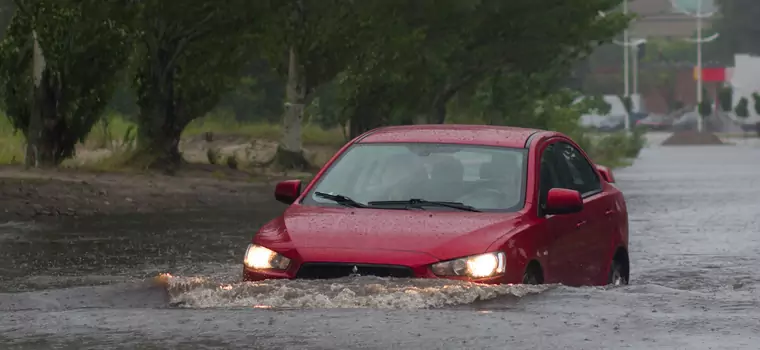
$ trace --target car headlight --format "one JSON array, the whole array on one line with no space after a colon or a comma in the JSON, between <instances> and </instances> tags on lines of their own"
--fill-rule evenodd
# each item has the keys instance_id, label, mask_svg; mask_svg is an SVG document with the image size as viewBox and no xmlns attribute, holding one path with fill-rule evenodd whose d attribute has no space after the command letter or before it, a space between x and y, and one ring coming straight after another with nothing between
<instances>
[{"instance_id":1,"label":"car headlight","mask_svg":"<svg viewBox=\"0 0 760 350\"><path fill-rule=\"evenodd\" d=\"M244 257L244 262L245 266L255 269L268 269L283 270L287 269L290 264L291 260L267 248L253 244L249 244Z\"/></svg>"},{"instance_id":2,"label":"car headlight","mask_svg":"<svg viewBox=\"0 0 760 350\"><path fill-rule=\"evenodd\" d=\"M502 252L493 252L456 259L433 264L431 267L433 273L438 276L464 276L476 278L481 278L494 276L505 272L505 254Z\"/></svg>"}]
</instances>

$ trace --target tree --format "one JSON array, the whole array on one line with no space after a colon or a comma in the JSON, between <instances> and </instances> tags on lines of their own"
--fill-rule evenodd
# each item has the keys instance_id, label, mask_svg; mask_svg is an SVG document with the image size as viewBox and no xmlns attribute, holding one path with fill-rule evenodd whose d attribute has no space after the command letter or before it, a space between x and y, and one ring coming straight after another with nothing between
<instances>
[{"instance_id":1,"label":"tree","mask_svg":"<svg viewBox=\"0 0 760 350\"><path fill-rule=\"evenodd\" d=\"M743 120L746 120L749 116L749 107L748 109L749 102L747 98L745 97L741 97L738 102L734 109L734 112L737 117ZM746 131L746 129L742 128L742 129ZM746 137L746 132L745 135Z\"/></svg>"},{"instance_id":2,"label":"tree","mask_svg":"<svg viewBox=\"0 0 760 350\"><path fill-rule=\"evenodd\" d=\"M753 104L756 115L760 115L760 93L754 92L753 91L752 96L754 102ZM760 136L760 122L756 122L756 131L759 138Z\"/></svg>"},{"instance_id":3,"label":"tree","mask_svg":"<svg viewBox=\"0 0 760 350\"><path fill-rule=\"evenodd\" d=\"M733 90L731 86L724 86L719 89L718 94L719 104L721 108L724 112L728 112L732 111L733 95Z\"/></svg>"},{"instance_id":4,"label":"tree","mask_svg":"<svg viewBox=\"0 0 760 350\"><path fill-rule=\"evenodd\" d=\"M507 77L526 83L538 75L550 82L558 82L565 78L579 59L587 56L596 46L609 41L626 27L630 18L615 13L600 17L599 12L609 13L619 5L619 1L607 0L575 0L558 2L549 0L525 0L521 1L481 0L472 3L471 7L456 15L460 22L443 25L433 33L444 33L446 43L452 43L439 50L432 49L433 63L428 70L431 94L427 100L430 104L428 116L430 122L441 123L446 119L446 104L458 91L500 71L506 72ZM455 25L460 30L449 30ZM451 20L447 18L439 22L447 22Z\"/></svg>"},{"instance_id":5,"label":"tree","mask_svg":"<svg viewBox=\"0 0 760 350\"><path fill-rule=\"evenodd\" d=\"M282 119L283 133L274 161L280 167L292 169L302 169L310 167L302 152L302 125L305 107L311 103L315 97L318 89L331 81L346 68L347 64L361 49L363 43L357 39L363 31L363 26L358 9L367 4L361 1L326 0L281 0L266 24L265 33L266 40L265 55L286 81L285 94L285 108ZM378 1L367 1L372 5Z\"/></svg>"},{"instance_id":6,"label":"tree","mask_svg":"<svg viewBox=\"0 0 760 350\"><path fill-rule=\"evenodd\" d=\"M17 0L18 9L0 47L0 75L4 83L4 102L7 114L14 128L21 131L27 139L27 165L42 166L55 166L74 154L76 143L81 142L101 116L115 86L115 77L125 65L131 47L130 36L131 21L134 17L133 4L128 0Z\"/></svg>"},{"instance_id":7,"label":"tree","mask_svg":"<svg viewBox=\"0 0 760 350\"><path fill-rule=\"evenodd\" d=\"M139 151L134 159L152 166L173 168L183 160L179 151L179 142L182 131L193 120L206 114L218 104L222 94L234 88L239 81L239 75L245 64L251 60L260 39L256 35L260 20L266 13L268 3L264 1L224 0L212 2L203 0L181 1L146 0L141 2L140 9L136 72L134 81L139 109L138 122L138 139Z\"/></svg>"},{"instance_id":8,"label":"tree","mask_svg":"<svg viewBox=\"0 0 760 350\"><path fill-rule=\"evenodd\" d=\"M531 118L520 112L534 100L553 92L567 76L578 59L588 54L594 46L609 40L627 25L628 18L620 15L599 16L599 11L608 12L620 3L616 1L571 1L567 2L486 0L474 1L421 0L410 3L406 1L384 1L386 8L374 9L375 16L386 17L382 31L387 35L375 37L371 51L360 56L341 81L345 88L353 136L376 125L376 114L392 123L426 122L445 123L451 102L462 107L462 113L476 114L485 122L505 122L507 114L512 122L525 123L514 118Z\"/></svg>"},{"instance_id":9,"label":"tree","mask_svg":"<svg viewBox=\"0 0 760 350\"><path fill-rule=\"evenodd\" d=\"M737 117L744 119L748 118L749 116L748 99L745 97L741 97L739 101L735 107L734 111Z\"/></svg>"},{"instance_id":10,"label":"tree","mask_svg":"<svg viewBox=\"0 0 760 350\"><path fill-rule=\"evenodd\" d=\"M708 96L706 89L703 88L703 98L702 100L697 107L698 107L698 113L703 119L709 117L713 112L713 104L711 100Z\"/></svg>"},{"instance_id":11,"label":"tree","mask_svg":"<svg viewBox=\"0 0 760 350\"><path fill-rule=\"evenodd\" d=\"M6 29L7 29L15 12L15 5L14 0L0 0L0 41L5 35Z\"/></svg>"},{"instance_id":12,"label":"tree","mask_svg":"<svg viewBox=\"0 0 760 350\"><path fill-rule=\"evenodd\" d=\"M758 42L756 33L760 30L760 24L757 20L760 16L760 2L753 0L717 0L716 2L720 9L721 15L713 26L714 30L720 33L720 39L708 47L721 55L724 62L732 62L734 53L760 55L760 42Z\"/></svg>"}]
</instances>

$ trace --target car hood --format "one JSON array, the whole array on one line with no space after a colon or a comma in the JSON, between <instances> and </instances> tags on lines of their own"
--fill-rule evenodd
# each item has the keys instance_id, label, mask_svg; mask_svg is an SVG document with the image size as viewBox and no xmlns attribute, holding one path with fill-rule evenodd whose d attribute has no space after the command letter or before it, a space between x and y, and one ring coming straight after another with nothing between
<instances>
[{"instance_id":1,"label":"car hood","mask_svg":"<svg viewBox=\"0 0 760 350\"><path fill-rule=\"evenodd\" d=\"M255 243L277 250L295 250L321 248L333 250L342 249L373 251L379 250L424 253L441 260L485 252L495 240L515 229L523 221L518 213L484 213L437 211L330 208L294 205L287 209L283 215L265 225L254 238Z\"/></svg>"}]
</instances>

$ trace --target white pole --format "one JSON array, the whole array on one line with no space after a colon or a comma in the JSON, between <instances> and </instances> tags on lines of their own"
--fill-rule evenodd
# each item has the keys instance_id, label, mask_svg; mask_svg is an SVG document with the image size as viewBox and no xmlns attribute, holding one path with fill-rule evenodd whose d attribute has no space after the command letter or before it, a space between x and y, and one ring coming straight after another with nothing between
<instances>
[{"instance_id":1,"label":"white pole","mask_svg":"<svg viewBox=\"0 0 760 350\"><path fill-rule=\"evenodd\" d=\"M639 55L639 48L638 44L632 46L633 64L632 68L633 72L632 85L632 93L634 96L638 95L638 79L639 69L638 65Z\"/></svg>"},{"instance_id":2,"label":"white pole","mask_svg":"<svg viewBox=\"0 0 760 350\"><path fill-rule=\"evenodd\" d=\"M699 107L701 106L703 98L702 93L703 88L702 65L702 4L702 0L697 0L697 74L697 99L698 125L698 131L701 132L703 131L704 125L703 117L699 113Z\"/></svg>"},{"instance_id":3,"label":"white pole","mask_svg":"<svg viewBox=\"0 0 760 350\"><path fill-rule=\"evenodd\" d=\"M630 98L629 83L629 50L628 45L623 45L624 67L623 66L624 74L624 96L626 99ZM626 114L624 124L626 132L630 130L630 116L626 109ZM623 33L623 42L628 44L629 38L629 32L627 26ZM623 12L626 16L628 13L628 0L623 0Z\"/></svg>"}]
</instances>

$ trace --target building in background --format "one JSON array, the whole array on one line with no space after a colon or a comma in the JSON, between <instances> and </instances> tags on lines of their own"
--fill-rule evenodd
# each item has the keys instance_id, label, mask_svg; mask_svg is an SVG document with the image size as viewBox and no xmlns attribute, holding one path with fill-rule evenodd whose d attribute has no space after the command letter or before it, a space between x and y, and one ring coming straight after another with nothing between
<instances>
[{"instance_id":1,"label":"building in background","mask_svg":"<svg viewBox=\"0 0 760 350\"><path fill-rule=\"evenodd\" d=\"M696 29L696 18L678 12L673 9L671 0L629 0L629 11L638 15L636 22L631 27L631 37L654 38L684 38L693 37ZM679 7L693 13L697 12L697 2L700 0L673 0ZM702 0L702 12L705 13L716 11L715 0ZM704 27L709 28L712 22L719 18L719 13L714 16L703 20Z\"/></svg>"},{"instance_id":2,"label":"building in background","mask_svg":"<svg viewBox=\"0 0 760 350\"><path fill-rule=\"evenodd\" d=\"M641 95L645 109L651 113L666 114L675 109L675 105L691 107L696 105L696 83L694 75L695 69L693 62L696 58L697 46L693 44L694 58L689 61L663 62L656 64L640 64L640 70L638 91ZM696 37L697 21L695 17L679 12L673 8L671 0L629 0L629 11L636 14L637 18L632 24L629 32L631 40L642 38L650 40L672 40L677 41ZM623 48L618 46L607 46L590 64L590 74L596 85L588 90L596 94L622 94ZM696 14L699 0L673 0L682 9ZM714 12L717 8L714 0L702 0L702 13ZM721 17L718 13L711 17L703 19L704 33L708 33L713 22ZM706 96L712 99L712 92L718 84L706 81L705 88L709 92ZM652 77L661 77L666 75L668 80L651 81ZM710 62L704 62L705 67L712 68Z\"/></svg>"},{"instance_id":3,"label":"building in background","mask_svg":"<svg viewBox=\"0 0 760 350\"><path fill-rule=\"evenodd\" d=\"M749 118L741 122L752 123L760 123L760 115L755 111L753 93L760 92L760 81L756 77L760 76L760 57L743 54L737 54L735 57L735 66L732 70L732 74L727 77L733 90L733 105L736 106L741 98L746 98L749 103Z\"/></svg>"}]
</instances>

